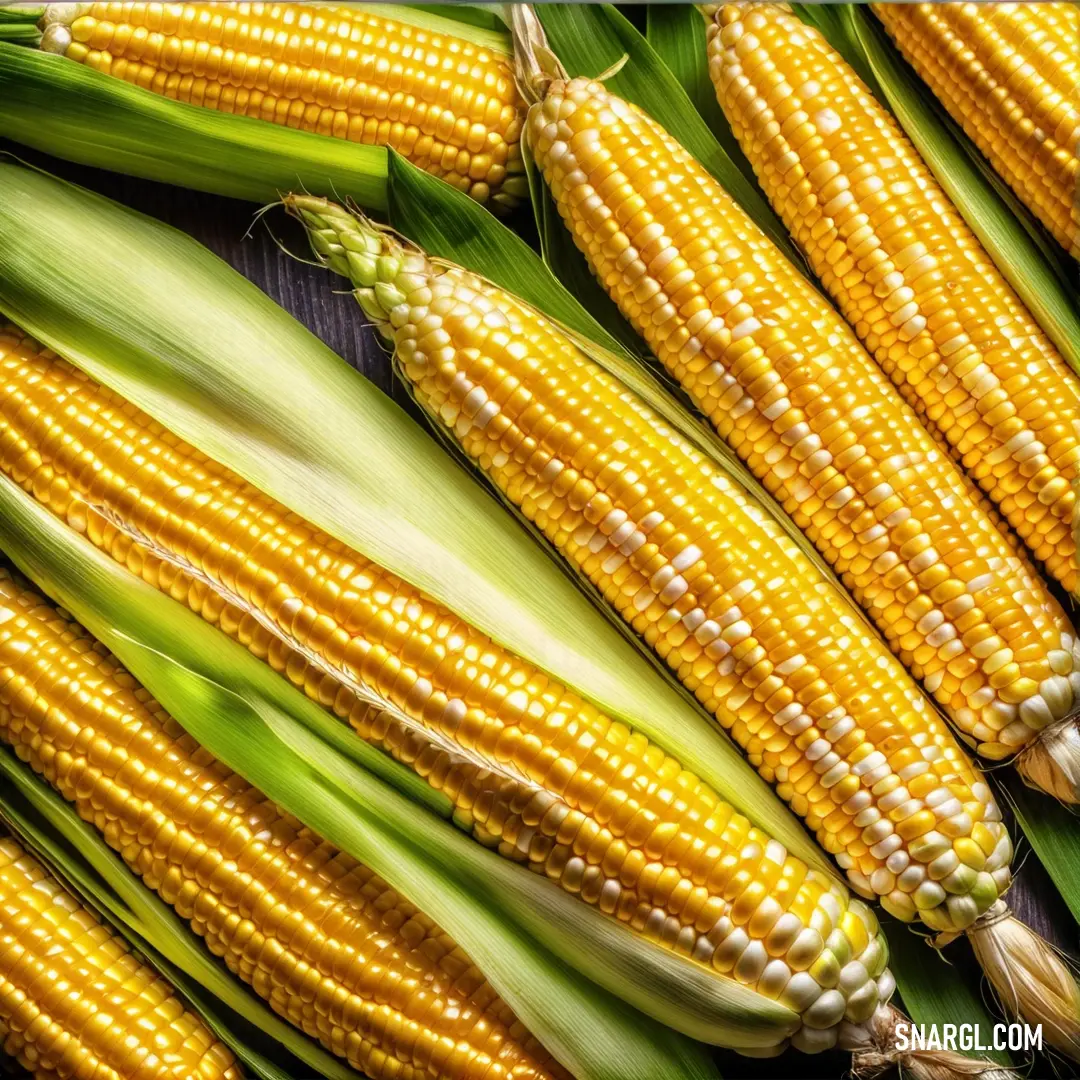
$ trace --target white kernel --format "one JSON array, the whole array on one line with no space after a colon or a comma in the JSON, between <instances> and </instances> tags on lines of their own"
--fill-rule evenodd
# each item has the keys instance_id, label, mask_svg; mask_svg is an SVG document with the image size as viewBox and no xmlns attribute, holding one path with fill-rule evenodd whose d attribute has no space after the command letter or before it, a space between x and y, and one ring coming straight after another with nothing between
<instances>
[{"instance_id":1,"label":"white kernel","mask_svg":"<svg viewBox=\"0 0 1080 1080\"><path fill-rule=\"evenodd\" d=\"M813 115L813 122L823 135L831 135L841 127L841 120L838 114L832 108L823 108Z\"/></svg>"},{"instance_id":2,"label":"white kernel","mask_svg":"<svg viewBox=\"0 0 1080 1080\"><path fill-rule=\"evenodd\" d=\"M672 559L672 565L676 571L682 572L692 566L702 558L702 553L700 548L690 543L687 547Z\"/></svg>"}]
</instances>

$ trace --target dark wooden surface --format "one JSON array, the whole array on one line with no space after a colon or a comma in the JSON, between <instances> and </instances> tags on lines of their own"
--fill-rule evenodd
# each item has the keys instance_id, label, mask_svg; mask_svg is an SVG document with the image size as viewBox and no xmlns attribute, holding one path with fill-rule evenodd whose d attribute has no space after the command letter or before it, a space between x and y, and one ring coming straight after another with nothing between
<instances>
[{"instance_id":1,"label":"dark wooden surface","mask_svg":"<svg viewBox=\"0 0 1080 1080\"><path fill-rule=\"evenodd\" d=\"M253 226L253 205L75 166L0 141L0 151L7 149L24 159L160 219L191 234L251 280L373 382L409 408L408 396L393 381L388 359L369 328L363 326L359 308L350 296L335 292L336 280L320 269L291 259L275 242L275 237L299 253L305 250L302 234L283 213L272 211ZM1008 899L1019 917L1070 954L1076 949L1076 926L1036 857L1020 838L1015 866L1020 872ZM811 1057L790 1052L776 1059L758 1061L727 1053L718 1054L723 1074L729 1080L810 1080L845 1075L850 1059L846 1054L832 1053ZM948 947L947 959L976 986L979 973L966 941L958 941ZM912 933L909 944L929 967L945 962L921 938ZM1046 1062L1036 1062L1028 1075L1035 1078L1051 1075ZM1066 1067L1062 1076L1076 1075Z\"/></svg>"}]
</instances>

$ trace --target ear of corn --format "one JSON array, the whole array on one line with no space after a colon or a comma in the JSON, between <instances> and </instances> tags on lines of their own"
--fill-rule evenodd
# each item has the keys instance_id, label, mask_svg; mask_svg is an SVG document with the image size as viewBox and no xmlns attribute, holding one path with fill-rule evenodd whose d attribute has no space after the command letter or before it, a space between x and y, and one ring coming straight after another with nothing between
<instances>
[{"instance_id":1,"label":"ear of corn","mask_svg":"<svg viewBox=\"0 0 1080 1080\"><path fill-rule=\"evenodd\" d=\"M1047 569L1071 593L1080 576L1071 529L1080 446L1074 428L1080 417L1080 384L1004 280L897 124L820 34L778 5L730 5L715 9L708 53L718 97L767 194L845 317L933 434L941 437Z\"/></svg>"},{"instance_id":2,"label":"ear of corn","mask_svg":"<svg viewBox=\"0 0 1080 1080\"><path fill-rule=\"evenodd\" d=\"M444 925L451 923L485 971L493 971L530 1016L530 1025L571 1059L573 1075L617 1080L716 1080L715 1070L700 1048L606 995L564 961L544 954L556 932L592 958L591 971L625 946L557 911L565 894L499 860L382 783L366 767L370 755L340 755L332 748L339 725L253 658L190 613L140 582L70 533L8 483L0 481L2 544L86 622L93 623L97 636L125 654L125 662L184 719L187 731L228 771L225 761L240 762L285 817L298 812L343 852L402 881ZM207 990L329 1080L346 1080L356 1072L262 1008L210 955L171 910L133 876L89 824L6 751L0 750L0 808L23 836L31 837L81 890ZM623 976L657 980L657 971L633 963L640 950L625 949ZM57 833L79 847L76 860L49 839ZM264 1080L287 1080L297 1072L271 1072ZM535 918L518 921L523 910Z\"/></svg>"},{"instance_id":3,"label":"ear of corn","mask_svg":"<svg viewBox=\"0 0 1080 1080\"><path fill-rule=\"evenodd\" d=\"M1076 46L1080 33L1080 13L1073 3L1039 3L875 4L873 9L910 63L1001 176L1072 256L1080 259L1080 58Z\"/></svg>"},{"instance_id":4,"label":"ear of corn","mask_svg":"<svg viewBox=\"0 0 1080 1080\"><path fill-rule=\"evenodd\" d=\"M545 1078L564 1075L494 994L479 971L443 931L367 869L306 830L239 777L212 759L82 630L5 572L0 570L0 736L78 808L141 878L184 917L217 955L280 1014L376 1080L414 1069L416 1074ZM293 926L308 927L301 940L292 935Z\"/></svg>"},{"instance_id":5,"label":"ear of corn","mask_svg":"<svg viewBox=\"0 0 1080 1080\"><path fill-rule=\"evenodd\" d=\"M604 349L591 341L610 342L596 322L585 316L569 291L569 282L560 287L552 269L508 227L464 196L398 159L410 200L394 206L395 230L406 236L423 239L420 245L432 257L462 265L531 303L546 317L565 327L573 327L582 350L645 402L669 427L717 463L766 508L773 507L770 499L720 437L663 391L653 374L620 350L617 342ZM915 1022L925 1024L950 1022L959 1015L986 1026L994 1023L992 1008L954 967L921 962L916 948L905 965L902 958L892 966L905 1004ZM1006 786L1010 803L1023 809L1020 825L1064 898L1074 909L1080 897L1074 868L1080 865L1080 847L1070 812L1029 790L1006 770L998 778ZM772 515L803 553L829 578L827 566L786 515L773 508ZM910 938L902 924L897 924L890 939L891 949L909 950ZM432 425L458 457L463 456L455 438L440 422ZM707 79L707 66L703 50L699 61ZM992 1056L1001 1064L1008 1064L1008 1055Z\"/></svg>"},{"instance_id":6,"label":"ear of corn","mask_svg":"<svg viewBox=\"0 0 1080 1080\"><path fill-rule=\"evenodd\" d=\"M477 199L497 207L512 206L525 192L520 153L521 108L506 51L505 36L407 10L281 3L212 4L95 3L46 5L40 48L172 100L370 146L388 146Z\"/></svg>"},{"instance_id":7,"label":"ear of corn","mask_svg":"<svg viewBox=\"0 0 1080 1080\"><path fill-rule=\"evenodd\" d=\"M75 1076L119 1080L137 1076L155 1080L239 1080L242 1075L229 1050L211 1034L200 1019L186 1008L168 983L129 951L125 943L64 887L11 836L0 834L0 1049L30 1071L35 1080Z\"/></svg>"},{"instance_id":8,"label":"ear of corn","mask_svg":"<svg viewBox=\"0 0 1080 1080\"><path fill-rule=\"evenodd\" d=\"M360 734L415 769L452 799L458 821L483 840L653 941L804 1013L815 1039L836 1038L841 1017L861 1023L875 1012L883 961L873 917L822 874L810 870L722 802L696 778L629 729L614 723L417 592L324 536L166 433L155 445L152 473L133 467L155 436L149 420L60 361L23 343L4 356L6 396L4 446L24 446L52 475L48 509L119 561L229 633L351 723ZM4 455L0 467L29 491L41 491L38 472L24 454ZM27 429L18 416L79 416L78 427ZM68 463L78 459L111 483L84 488ZM380 712L364 703L373 689L387 702ZM852 963L837 991L829 981ZM73 457L52 449L68 439Z\"/></svg>"},{"instance_id":9,"label":"ear of corn","mask_svg":"<svg viewBox=\"0 0 1080 1080\"><path fill-rule=\"evenodd\" d=\"M639 654L535 543L398 408L251 285L191 239L110 202L29 170L0 164L0 304L12 317L174 432L325 532L437 601L475 628L655 743L810 866L828 867L817 848L714 726L656 671L641 663ZM98 272L104 258L115 268L107 278ZM288 401L276 389L291 386Z\"/></svg>"},{"instance_id":10,"label":"ear of corn","mask_svg":"<svg viewBox=\"0 0 1080 1080\"><path fill-rule=\"evenodd\" d=\"M869 762L878 736L899 751L910 724L907 707L920 708L919 692L908 683L910 702L868 734L844 710L817 702L808 711L825 712L820 731L795 726L810 748L804 764L794 746L786 751L778 727L756 714L799 699L815 678L802 656L792 656L774 635L768 639L776 669L763 656L762 618L752 575L765 572L769 607L792 599L776 592L797 566L808 572L795 595L819 595L822 606L785 604L788 622L827 644L837 622L855 632L840 645L862 671L884 661L902 689L907 679L897 663L862 631L858 620L794 546L726 476L542 318L494 286L453 266L435 265L394 239L321 200L293 197L286 202L318 235L314 245L333 266L353 274L361 304L397 349L398 363L418 400L495 482L501 493L549 536L577 570L584 570L626 615L631 597L644 634L655 643L654 627L683 615L697 628L707 627L706 615L693 619L694 603L679 607L689 580L719 625L740 634L714 640L720 651L694 643L694 672L723 723L733 723L738 741L766 749L765 774L777 761L782 787L848 867L855 864L836 844L844 816L872 806L881 820L875 794L888 809L921 804L881 771L853 766L867 788L850 796L835 774L842 755ZM921 765L902 769L913 793L923 793L934 761L956 808L966 762L948 732L933 718L930 736L917 724L910 744L927 747ZM925 888L911 880L923 859L921 839L904 850L904 884L923 900L941 882L954 891L967 869L944 880L935 865ZM1001 842L982 879L993 887L989 869L1008 862L1009 845L992 804L977 810ZM927 921L939 927L970 903L975 921L977 885L965 896L927 913ZM835 655L826 669L842 700L865 722L866 714L838 689L850 683ZM776 545L776 562L754 570L755 557L743 558L736 551L766 549ZM724 573L740 583L741 610L725 607ZM850 876L871 894L888 871L878 862L872 883L857 869ZM861 695L866 704L892 689L888 682ZM835 752L820 761L812 748L830 739ZM727 522L737 540L723 544L719 522ZM670 561L698 552L674 574ZM947 801L928 793L929 802L948 814ZM405 296L389 310L381 304L395 292ZM427 336L421 335L414 315L427 319ZM668 661L687 670L674 649ZM669 584L678 595L660 595ZM988 790L981 778L971 789Z\"/></svg>"},{"instance_id":11,"label":"ear of corn","mask_svg":"<svg viewBox=\"0 0 1080 1080\"><path fill-rule=\"evenodd\" d=\"M352 755L339 751L332 736L341 726L242 648L102 555L5 480L0 480L0 544L107 645L184 724L185 731L227 771L240 766L265 797L318 832L324 840L379 875L397 893L406 886L417 907L432 914L486 973L498 993L576 1076L599 1080L715 1080L715 1070L702 1048L632 1009L588 979L628 982L625 997L671 996L675 1008L704 1012L714 1007L730 1009L733 1027L751 1045L791 1024L791 1012L732 983L724 1000L704 1001L695 968L666 950L647 951L614 921L591 915L575 898L491 853L410 800L364 765L370 754Z\"/></svg>"},{"instance_id":12,"label":"ear of corn","mask_svg":"<svg viewBox=\"0 0 1080 1080\"><path fill-rule=\"evenodd\" d=\"M922 680L970 742L989 758L1002 759L1032 744L1040 732L1067 716L1076 692L1073 630L1059 606L982 505L970 484L935 444L836 314L774 249L718 185L654 122L595 82L554 80L530 113L527 135L565 221L609 292L703 412L825 556L915 675Z\"/></svg>"},{"instance_id":13,"label":"ear of corn","mask_svg":"<svg viewBox=\"0 0 1080 1080\"><path fill-rule=\"evenodd\" d=\"M907 920L921 916L936 929L970 926L1008 888L1011 847L989 788L890 652L867 632L844 598L736 482L543 318L502 290L460 269L438 266L329 203L294 196L288 205L303 218L332 267L351 275L362 305L394 347L398 368L424 410L454 436L495 485L606 598L748 751L751 761L805 819L862 894L882 896L888 910ZM401 273L380 290L379 273L397 264ZM973 837L979 837L991 850L965 858ZM947 859L931 867L946 836Z\"/></svg>"}]
</instances>

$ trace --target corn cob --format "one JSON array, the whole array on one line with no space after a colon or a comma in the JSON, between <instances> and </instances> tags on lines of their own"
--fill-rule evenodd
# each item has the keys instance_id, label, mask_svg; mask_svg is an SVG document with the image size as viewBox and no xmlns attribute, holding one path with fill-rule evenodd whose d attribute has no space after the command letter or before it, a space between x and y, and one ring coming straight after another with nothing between
<instances>
[{"instance_id":1,"label":"corn cob","mask_svg":"<svg viewBox=\"0 0 1080 1080\"><path fill-rule=\"evenodd\" d=\"M771 202L852 327L932 433L941 437L1040 561L1069 592L1076 591L1080 574L1071 527L1079 456L1080 383L1003 278L898 125L821 35L778 4L717 6L710 26L709 64L720 104ZM756 48L738 44L753 38Z\"/></svg>"},{"instance_id":2,"label":"corn cob","mask_svg":"<svg viewBox=\"0 0 1080 1080\"><path fill-rule=\"evenodd\" d=\"M1080 11L1074 3L1041 1L1032 3L873 4L874 10L907 59L1003 179L1073 257L1080 258Z\"/></svg>"},{"instance_id":3,"label":"corn cob","mask_svg":"<svg viewBox=\"0 0 1080 1080\"><path fill-rule=\"evenodd\" d=\"M496 995L477 968L440 928L371 872L300 825L197 745L92 637L6 571L0 569L0 736L67 798L142 879L187 920L217 956L284 1017L371 1077L548 1080L567 1077Z\"/></svg>"},{"instance_id":4,"label":"corn cob","mask_svg":"<svg viewBox=\"0 0 1080 1080\"><path fill-rule=\"evenodd\" d=\"M40 47L174 100L360 143L392 147L420 167L495 208L511 208L527 193L520 150L522 111L508 57L467 41L356 7L294 3L87 3L46 5Z\"/></svg>"},{"instance_id":5,"label":"corn cob","mask_svg":"<svg viewBox=\"0 0 1080 1080\"><path fill-rule=\"evenodd\" d=\"M230 1052L176 996L168 983L134 956L123 942L11 837L0 835L0 1050L17 1060L37 1080L74 1077L102 1080L238 1080L242 1076Z\"/></svg>"},{"instance_id":6,"label":"corn cob","mask_svg":"<svg viewBox=\"0 0 1080 1080\"><path fill-rule=\"evenodd\" d=\"M567 226L601 282L669 371L834 568L902 660L935 697L967 740L990 759L1000 760L1033 745L1038 735L1068 715L1080 690L1080 651L1063 610L987 510L980 495L928 434L839 316L790 265L708 173L655 122L595 81L537 78L537 100L526 121L526 136ZM1064 779L1055 789L1073 801L1080 796ZM1057 745L1044 740L1037 748L1046 759Z\"/></svg>"},{"instance_id":7,"label":"corn cob","mask_svg":"<svg viewBox=\"0 0 1080 1080\"><path fill-rule=\"evenodd\" d=\"M820 1050L879 1014L893 987L874 914L827 874L808 868L641 736L606 717L409 586L314 529L62 361L23 338L1 337L0 468L99 547L227 632L452 798L460 822L484 841L629 925L646 940L670 948L790 1006L804 1018L792 1041L805 1050ZM364 703L370 688L385 696L384 710Z\"/></svg>"},{"instance_id":8,"label":"corn cob","mask_svg":"<svg viewBox=\"0 0 1080 1080\"><path fill-rule=\"evenodd\" d=\"M921 915L936 930L965 929L994 904L1010 883L1011 844L992 794L946 727L894 657L865 626L848 601L741 488L537 312L462 268L441 266L325 200L291 196L286 204L306 222L319 253L354 282L365 311L394 348L399 371L425 413L449 430L504 496L538 527L578 572L583 572L749 754L752 763L811 828L863 896L881 896L889 911L908 922Z\"/></svg>"}]
</instances>

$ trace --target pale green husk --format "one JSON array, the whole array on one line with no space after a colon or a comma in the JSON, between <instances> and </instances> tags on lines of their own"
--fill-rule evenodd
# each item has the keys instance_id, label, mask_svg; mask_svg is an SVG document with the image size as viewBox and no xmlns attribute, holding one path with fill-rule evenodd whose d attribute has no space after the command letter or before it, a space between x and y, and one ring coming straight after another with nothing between
<instances>
[{"instance_id":1,"label":"pale green husk","mask_svg":"<svg viewBox=\"0 0 1080 1080\"><path fill-rule=\"evenodd\" d=\"M330 842L364 863L436 920L469 953L521 1019L579 1079L648 1080L653 1077L710 1076L705 1052L623 1003L629 1003L670 1026L732 1048L776 1045L800 1023L795 1013L664 948L648 944L624 926L546 879L490 851L406 796L414 780L407 769L356 738L357 751L347 755L326 732L337 721L242 647L99 551L5 477L0 482L0 546L19 567L108 647L201 745Z\"/></svg>"},{"instance_id":2,"label":"pale green husk","mask_svg":"<svg viewBox=\"0 0 1080 1080\"><path fill-rule=\"evenodd\" d=\"M28 332L150 414L174 432L332 535L431 595L477 627L660 744L754 822L808 863L825 869L827 863L800 826L710 721L652 665L642 663L638 651L543 550L397 406L247 281L187 236L96 195L28 169L0 162L0 308Z\"/></svg>"}]
</instances>

